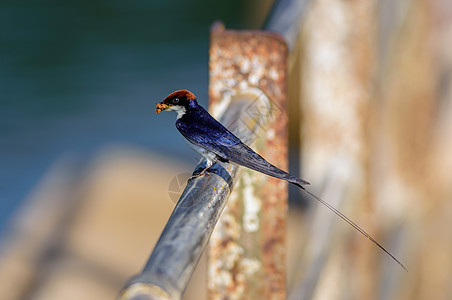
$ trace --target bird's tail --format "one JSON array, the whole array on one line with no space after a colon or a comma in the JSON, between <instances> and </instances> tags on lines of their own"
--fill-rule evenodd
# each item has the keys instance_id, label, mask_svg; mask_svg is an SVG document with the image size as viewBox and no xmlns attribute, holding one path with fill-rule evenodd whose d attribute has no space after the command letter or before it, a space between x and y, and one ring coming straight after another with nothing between
<instances>
[{"instance_id":1,"label":"bird's tail","mask_svg":"<svg viewBox=\"0 0 452 300\"><path fill-rule=\"evenodd\" d=\"M396 262L406 271L408 271L404 265L394 256L374 239L374 238L355 223L330 204L322 199L316 195L307 190L303 185L296 182L290 181L292 183L298 186L311 196L321 203L350 225L367 238L380 248Z\"/></svg>"},{"instance_id":2,"label":"bird's tail","mask_svg":"<svg viewBox=\"0 0 452 300\"><path fill-rule=\"evenodd\" d=\"M292 176L289 174L290 177L286 180L289 182L300 187L300 188L304 189L303 185L309 185L310 183L302 179Z\"/></svg>"}]
</instances>

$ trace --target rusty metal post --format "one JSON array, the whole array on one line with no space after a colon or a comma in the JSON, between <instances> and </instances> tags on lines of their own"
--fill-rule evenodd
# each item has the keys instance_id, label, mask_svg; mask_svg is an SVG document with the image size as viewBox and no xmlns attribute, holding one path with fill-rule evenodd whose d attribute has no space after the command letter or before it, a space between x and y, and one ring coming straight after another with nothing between
<instances>
[{"instance_id":1,"label":"rusty metal post","mask_svg":"<svg viewBox=\"0 0 452 300\"><path fill-rule=\"evenodd\" d=\"M208 299L222 299L227 295L232 299L285 299L286 279L286 237L287 183L247 169L241 169L241 177L235 184L234 190L210 241L208 251ZM237 31L225 30L223 24L217 24L212 28L210 54L210 85L209 89L210 101L210 108L214 115L221 112L226 105L236 97L248 97L251 101L245 112L248 117L235 124L238 128L255 130L257 138L251 146L264 157L286 171L288 167L286 100L286 70L287 48L286 43L278 34L260 31ZM260 122L264 118L266 123Z\"/></svg>"}]
</instances>

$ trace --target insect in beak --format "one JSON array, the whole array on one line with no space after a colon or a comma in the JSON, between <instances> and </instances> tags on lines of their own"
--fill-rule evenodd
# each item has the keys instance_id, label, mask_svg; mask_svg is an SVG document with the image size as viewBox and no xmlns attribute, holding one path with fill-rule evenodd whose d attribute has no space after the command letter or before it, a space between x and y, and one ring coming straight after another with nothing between
<instances>
[{"instance_id":1,"label":"insect in beak","mask_svg":"<svg viewBox=\"0 0 452 300\"><path fill-rule=\"evenodd\" d=\"M156 112L159 113L162 111L163 111L169 108L169 106L168 105L161 102L159 103L157 103L156 106Z\"/></svg>"}]
</instances>

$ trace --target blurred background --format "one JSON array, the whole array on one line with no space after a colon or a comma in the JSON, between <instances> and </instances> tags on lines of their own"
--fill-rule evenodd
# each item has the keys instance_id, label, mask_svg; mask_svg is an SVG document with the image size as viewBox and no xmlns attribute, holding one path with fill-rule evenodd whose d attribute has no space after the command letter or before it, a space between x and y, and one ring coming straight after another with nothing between
<instances>
[{"instance_id":1,"label":"blurred background","mask_svg":"<svg viewBox=\"0 0 452 300\"><path fill-rule=\"evenodd\" d=\"M137 1L43 1L1 0L0 8L0 299L113 299L130 276L140 271L160 234L190 173L199 159L186 145L174 126L174 114L154 114L155 103L176 89L189 89L197 95L201 104L206 106L208 99L208 68L209 28L215 20L222 20L228 29L260 29L269 14L273 1ZM288 290L297 299L452 299L452 176L452 11L452 6L445 0L366 1L300 1L305 8L294 17L287 17L295 29L290 41L289 76L290 170L312 182L312 190L334 203L400 259L409 268L407 274L372 244L328 212L322 216L308 199L301 200L298 191L291 190L288 236ZM205 295L204 261L202 261L186 293L185 299L203 299ZM328 197L332 186L343 188L347 202ZM340 226L325 233L315 223L333 217L329 228ZM328 252L315 256L322 244Z\"/></svg>"},{"instance_id":2,"label":"blurred background","mask_svg":"<svg viewBox=\"0 0 452 300\"><path fill-rule=\"evenodd\" d=\"M6 220L60 155L69 155L85 164L97 151L107 146L119 144L159 152L182 162L194 156L182 146L182 140L171 136L173 117L163 115L156 119L154 103L175 89L187 88L195 91L203 105L207 103L209 29L214 20L222 19L232 28L256 28L261 25L250 7L252 1L230 1L213 4L206 1L172 1L164 3L157 1L106 2L102 1L44 1L37 3L30 1L6 1L0 3L1 23L1 101L2 105L0 123L1 136L0 163L2 199L0 209L0 223L3 228Z\"/></svg>"}]
</instances>

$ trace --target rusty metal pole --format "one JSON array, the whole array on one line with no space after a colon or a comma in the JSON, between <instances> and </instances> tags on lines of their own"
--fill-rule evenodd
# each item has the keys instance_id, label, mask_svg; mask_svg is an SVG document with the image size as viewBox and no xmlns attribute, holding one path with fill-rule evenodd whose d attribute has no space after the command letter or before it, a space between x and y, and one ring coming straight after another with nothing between
<instances>
[{"instance_id":1,"label":"rusty metal pole","mask_svg":"<svg viewBox=\"0 0 452 300\"><path fill-rule=\"evenodd\" d=\"M215 164L207 175L189 181L150 257L142 273L131 279L118 298L124 300L165 299L180 299L209 239L211 233L228 198L229 193L236 167L228 164Z\"/></svg>"},{"instance_id":2,"label":"rusty metal pole","mask_svg":"<svg viewBox=\"0 0 452 300\"><path fill-rule=\"evenodd\" d=\"M235 184L234 190L210 241L208 251L208 299L224 299L225 295L233 299L286 299L286 237L287 183L247 169L240 169L242 175ZM212 28L209 66L210 76L210 109L215 114L235 98L245 95L251 99L251 103L246 109L247 118L240 121L238 127L252 129L258 138L250 145L264 157L286 171L288 167L286 100L286 70L287 46L279 34L261 31L238 31L226 30L222 24L217 24ZM267 123L259 123L264 118Z\"/></svg>"}]
</instances>

